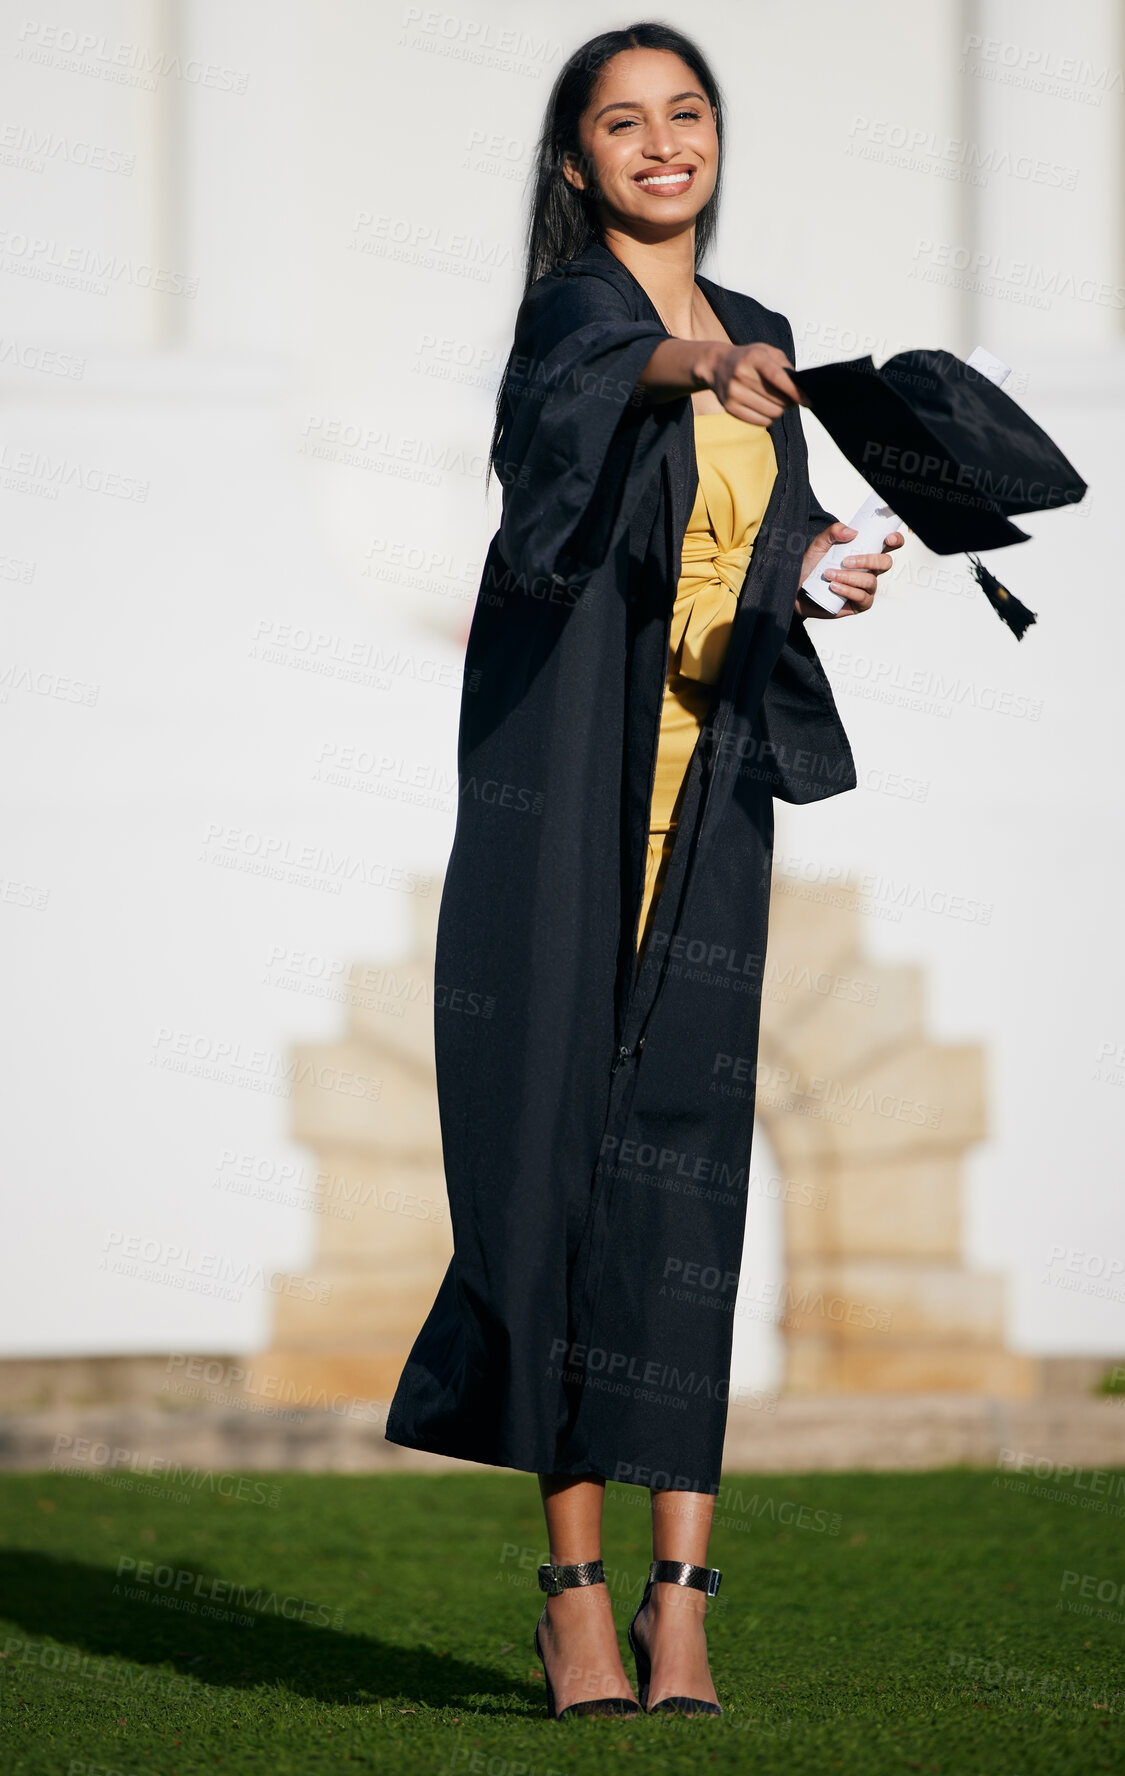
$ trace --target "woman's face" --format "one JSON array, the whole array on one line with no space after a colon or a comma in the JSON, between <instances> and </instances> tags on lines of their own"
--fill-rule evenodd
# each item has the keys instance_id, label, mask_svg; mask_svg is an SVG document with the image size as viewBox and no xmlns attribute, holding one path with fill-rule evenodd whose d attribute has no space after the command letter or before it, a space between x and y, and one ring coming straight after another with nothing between
<instances>
[{"instance_id":1,"label":"woman's face","mask_svg":"<svg viewBox=\"0 0 1125 1776\"><path fill-rule=\"evenodd\" d=\"M615 226L641 238L659 238L688 228L713 193L718 171L718 145L714 109L706 99L699 79L678 56L663 50L633 49L621 52L603 67L578 130L582 156L564 156L564 175L578 189L595 188L603 225Z\"/></svg>"}]
</instances>

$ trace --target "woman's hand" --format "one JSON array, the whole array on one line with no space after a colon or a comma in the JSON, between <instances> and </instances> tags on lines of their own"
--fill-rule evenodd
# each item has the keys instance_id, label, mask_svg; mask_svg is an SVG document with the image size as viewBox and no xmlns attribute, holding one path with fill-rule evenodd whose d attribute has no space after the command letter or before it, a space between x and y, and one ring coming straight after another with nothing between
<instances>
[{"instance_id":1,"label":"woman's hand","mask_svg":"<svg viewBox=\"0 0 1125 1776\"><path fill-rule=\"evenodd\" d=\"M725 410L751 424L768 426L789 407L805 403L789 373L794 368L780 349L762 342L736 346L725 340L702 340L668 337L657 345L637 380L637 387L646 401L656 404L706 389L713 390Z\"/></svg>"},{"instance_id":2,"label":"woman's hand","mask_svg":"<svg viewBox=\"0 0 1125 1776\"><path fill-rule=\"evenodd\" d=\"M709 367L709 383L725 409L738 418L752 424L768 426L789 407L803 403L800 391L787 372L793 368L783 351L764 343L756 343L744 346L716 345L714 357Z\"/></svg>"},{"instance_id":3,"label":"woman's hand","mask_svg":"<svg viewBox=\"0 0 1125 1776\"><path fill-rule=\"evenodd\" d=\"M887 571L893 564L890 551L903 547L904 537L898 531L887 534L884 541L884 553L844 557L841 568L826 570L823 585L849 600L839 612L827 612L800 592L795 602L796 611L801 617L842 618L869 609L873 603L878 575ZM857 534L856 529L838 520L816 536L805 551L799 579L802 585L816 565L835 543L845 543Z\"/></svg>"}]
</instances>

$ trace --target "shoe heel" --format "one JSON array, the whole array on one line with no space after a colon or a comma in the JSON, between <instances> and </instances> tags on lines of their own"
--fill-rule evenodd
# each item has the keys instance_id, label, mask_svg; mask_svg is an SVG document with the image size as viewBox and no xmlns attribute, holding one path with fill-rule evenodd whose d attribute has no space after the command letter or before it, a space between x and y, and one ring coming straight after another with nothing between
<instances>
[{"instance_id":1,"label":"shoe heel","mask_svg":"<svg viewBox=\"0 0 1125 1776\"><path fill-rule=\"evenodd\" d=\"M537 1625L534 1635L533 1642L534 1651L543 1668L547 1711L550 1717L557 1718L554 1691L546 1667L539 1636L539 1629Z\"/></svg>"},{"instance_id":2,"label":"shoe heel","mask_svg":"<svg viewBox=\"0 0 1125 1776\"><path fill-rule=\"evenodd\" d=\"M649 1597L651 1586L647 1586L641 1601L627 1629L627 1638L635 1663L637 1681L638 1699L642 1710L647 1710L648 1697L651 1675L651 1661L649 1656L636 1640L634 1633L634 1626Z\"/></svg>"}]
</instances>

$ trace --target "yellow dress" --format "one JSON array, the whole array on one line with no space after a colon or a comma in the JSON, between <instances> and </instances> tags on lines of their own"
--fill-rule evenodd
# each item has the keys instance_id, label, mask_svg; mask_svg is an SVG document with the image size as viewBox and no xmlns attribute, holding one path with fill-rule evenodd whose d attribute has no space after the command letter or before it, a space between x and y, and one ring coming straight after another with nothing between
<instances>
[{"instance_id":1,"label":"yellow dress","mask_svg":"<svg viewBox=\"0 0 1125 1776\"><path fill-rule=\"evenodd\" d=\"M699 483L683 541L681 572L674 603L652 799L644 894L638 932L638 956L643 949L674 841L680 797L693 749L709 712L726 653L739 592L778 468L769 428L743 421L725 411L693 415Z\"/></svg>"}]
</instances>

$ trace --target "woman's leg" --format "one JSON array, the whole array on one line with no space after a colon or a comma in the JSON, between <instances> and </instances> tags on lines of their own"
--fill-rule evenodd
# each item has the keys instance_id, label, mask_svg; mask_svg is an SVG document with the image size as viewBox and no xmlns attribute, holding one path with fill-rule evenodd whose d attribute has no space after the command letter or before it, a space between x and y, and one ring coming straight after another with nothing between
<instances>
[{"instance_id":1,"label":"woman's leg","mask_svg":"<svg viewBox=\"0 0 1125 1776\"><path fill-rule=\"evenodd\" d=\"M559 1711L577 1701L608 1697L636 1698L622 1664L607 1584L574 1587L545 1598L545 1616L540 1629L540 1640ZM600 1560L604 1479L542 1474L539 1478L552 1564L571 1565Z\"/></svg>"},{"instance_id":2,"label":"woman's leg","mask_svg":"<svg viewBox=\"0 0 1125 1776\"><path fill-rule=\"evenodd\" d=\"M652 1659L648 1706L672 1695L692 1696L701 1701L718 1702L709 1670L704 1624L707 1597L703 1592L671 1583L657 1583L652 1586L649 1602L637 1620L634 1635ZM705 1565L715 1501L714 1495L672 1491L652 1493L653 1559Z\"/></svg>"}]
</instances>

